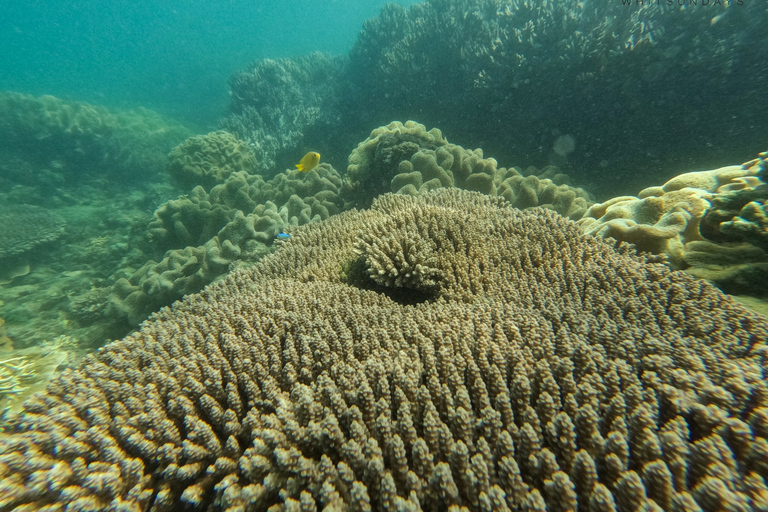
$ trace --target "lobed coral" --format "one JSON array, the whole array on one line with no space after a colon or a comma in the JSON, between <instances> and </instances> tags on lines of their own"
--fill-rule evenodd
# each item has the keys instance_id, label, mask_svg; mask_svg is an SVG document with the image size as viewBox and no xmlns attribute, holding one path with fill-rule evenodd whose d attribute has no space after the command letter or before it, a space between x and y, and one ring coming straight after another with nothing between
<instances>
[{"instance_id":1,"label":"lobed coral","mask_svg":"<svg viewBox=\"0 0 768 512\"><path fill-rule=\"evenodd\" d=\"M751 201L744 205L736 216L730 220L720 224L720 231L725 234L734 236L744 240L748 240L755 245L768 251L768 199L761 201Z\"/></svg>"},{"instance_id":2,"label":"lobed coral","mask_svg":"<svg viewBox=\"0 0 768 512\"><path fill-rule=\"evenodd\" d=\"M765 165L766 153L761 153L757 159L747 162L741 166L745 175L735 181L727 187L723 187L712 200L712 206L707 212L702 222L702 232L707 238L720 242L745 242L768 251L768 217L766 213L766 203L768 199L768 184L765 180Z\"/></svg>"},{"instance_id":3,"label":"lobed coral","mask_svg":"<svg viewBox=\"0 0 768 512\"><path fill-rule=\"evenodd\" d=\"M168 171L174 179L185 187L191 189L198 185L208 189L225 181L232 173L241 171L253 174L256 173L257 160L247 145L226 131L220 130L206 135L199 135L188 139L174 148L168 156Z\"/></svg>"},{"instance_id":4,"label":"lobed coral","mask_svg":"<svg viewBox=\"0 0 768 512\"><path fill-rule=\"evenodd\" d=\"M289 228L324 219L341 211L343 204L340 195L342 184L339 174L328 164L322 164L307 173L289 171L265 182L261 177L235 171L221 184L207 192L198 186L188 195L165 203L155 213L155 219L147 226L152 244L161 257L149 260L137 269L125 269L119 272L110 297L113 310L133 324L139 323L150 313L180 298L185 294L197 292L207 284L224 275L234 263L251 264L270 251L276 235Z\"/></svg>"},{"instance_id":5,"label":"lobed coral","mask_svg":"<svg viewBox=\"0 0 768 512\"><path fill-rule=\"evenodd\" d=\"M275 254L158 314L131 337L111 343L53 381L46 392L31 399L0 440L0 509L73 507L79 510L333 510L619 510L756 510L766 507L768 461L768 324L708 284L585 234L573 223L545 209L516 210L498 198L453 189L435 191L419 196L385 195L370 210L348 212L299 228ZM427 281L375 279L384 261L407 261L412 244L424 246L437 288L406 305L410 286ZM369 233L379 233L400 244L371 240Z\"/></svg>"},{"instance_id":6,"label":"lobed coral","mask_svg":"<svg viewBox=\"0 0 768 512\"><path fill-rule=\"evenodd\" d=\"M647 187L636 196L620 196L590 207L579 222L586 233L634 244L639 250L668 255L671 263L678 268L685 268L685 248L687 243L704 240L700 228L702 220L712 204L714 197L741 185L744 179L750 177L750 172L739 166L728 166L717 169L680 174L659 187Z\"/></svg>"},{"instance_id":7,"label":"lobed coral","mask_svg":"<svg viewBox=\"0 0 768 512\"><path fill-rule=\"evenodd\" d=\"M435 149L448 143L437 127L427 131L424 125L413 121L404 122L394 121L387 125L374 129L366 140L358 144L349 156L349 163L345 177L345 194L351 196L357 204L368 205L376 196L390 191L389 181L396 176L400 162L408 160L421 149Z\"/></svg>"},{"instance_id":8,"label":"lobed coral","mask_svg":"<svg viewBox=\"0 0 768 512\"><path fill-rule=\"evenodd\" d=\"M761 165L758 159L739 166L729 166L714 170L686 173L675 177L660 187L650 187L641 191L638 197L622 196L591 207L579 222L587 233L631 243L640 250L667 255L670 264L700 278L709 280L728 293L765 296L764 283L768 277L768 223L764 203L768 195L768 186L760 179Z\"/></svg>"},{"instance_id":9,"label":"lobed coral","mask_svg":"<svg viewBox=\"0 0 768 512\"><path fill-rule=\"evenodd\" d=\"M355 205L368 205L376 195L389 191L401 194L416 195L438 188L455 187L505 197L512 205L522 208L545 206L573 219L581 218L590 202L588 194L582 189L566 185L568 177L560 173L556 167L550 166L542 171L540 176L535 175L538 171L532 167L526 173L514 168L500 168L494 158L484 158L482 149L469 150L448 142L438 129L426 130L425 126L413 121L402 123L396 121L386 126L378 128L351 153L345 181L344 195Z\"/></svg>"}]
</instances>

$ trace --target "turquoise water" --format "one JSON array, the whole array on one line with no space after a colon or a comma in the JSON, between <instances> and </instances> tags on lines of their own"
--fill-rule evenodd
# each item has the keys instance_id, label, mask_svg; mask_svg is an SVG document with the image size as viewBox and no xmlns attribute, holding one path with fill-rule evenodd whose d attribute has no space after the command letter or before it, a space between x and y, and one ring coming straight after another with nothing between
<instances>
[{"instance_id":1,"label":"turquoise water","mask_svg":"<svg viewBox=\"0 0 768 512\"><path fill-rule=\"evenodd\" d=\"M3 5L0 22L0 510L273 512L365 510L768 511L768 37L768 2L761 0L443 0L391 4L375 1L38 1Z\"/></svg>"},{"instance_id":2,"label":"turquoise water","mask_svg":"<svg viewBox=\"0 0 768 512\"><path fill-rule=\"evenodd\" d=\"M268 1L229 0L225 1L154 0L143 2L120 0L112 2L55 0L48 2L24 0L6 3L0 24L0 89L36 94L48 94L112 106L144 106L208 127L214 126L228 99L227 78L256 59L293 56L315 51L342 54L349 51L366 19L373 17L386 2L382 0L333 0L313 2L300 0ZM396 3L408 5L416 2L408 0Z\"/></svg>"}]
</instances>

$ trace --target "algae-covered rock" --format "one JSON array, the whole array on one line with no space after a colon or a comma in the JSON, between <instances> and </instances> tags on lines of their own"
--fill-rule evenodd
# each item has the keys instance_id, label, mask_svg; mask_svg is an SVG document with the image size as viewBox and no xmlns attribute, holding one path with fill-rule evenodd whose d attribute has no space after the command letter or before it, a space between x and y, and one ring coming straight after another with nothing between
<instances>
[{"instance_id":1,"label":"algae-covered rock","mask_svg":"<svg viewBox=\"0 0 768 512\"><path fill-rule=\"evenodd\" d=\"M168 157L168 169L172 177L185 188L191 189L199 185L207 189L224 182L232 173L241 171L254 174L257 170L256 157L245 143L226 131L220 130L204 135L199 135L188 139L173 149Z\"/></svg>"}]
</instances>

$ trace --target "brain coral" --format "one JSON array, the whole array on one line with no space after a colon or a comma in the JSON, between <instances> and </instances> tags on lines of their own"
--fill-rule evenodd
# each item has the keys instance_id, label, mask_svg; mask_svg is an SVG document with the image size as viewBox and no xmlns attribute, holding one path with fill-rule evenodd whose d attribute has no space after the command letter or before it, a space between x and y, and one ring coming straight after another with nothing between
<instances>
[{"instance_id":1,"label":"brain coral","mask_svg":"<svg viewBox=\"0 0 768 512\"><path fill-rule=\"evenodd\" d=\"M55 240L63 234L65 222L61 217L54 213L41 207L24 204L20 205L6 206L0 209L0 259L25 252L43 243Z\"/></svg>"},{"instance_id":2,"label":"brain coral","mask_svg":"<svg viewBox=\"0 0 768 512\"><path fill-rule=\"evenodd\" d=\"M160 510L619 510L756 510L766 507L768 468L768 323L706 283L582 233L577 225L546 209L516 210L500 199L457 190L442 190L415 197L389 194L375 201L371 210L346 212L301 228L275 254L156 315L135 334L106 346L54 380L45 393L32 398L0 438L0 509Z\"/></svg>"},{"instance_id":3,"label":"brain coral","mask_svg":"<svg viewBox=\"0 0 768 512\"><path fill-rule=\"evenodd\" d=\"M225 181L233 172L242 171L254 174L257 165L256 158L245 142L239 140L231 134L222 130L207 134L191 137L173 149L169 155L168 168L171 175L181 184L191 189L198 185L202 186L207 189Z\"/></svg>"}]
</instances>

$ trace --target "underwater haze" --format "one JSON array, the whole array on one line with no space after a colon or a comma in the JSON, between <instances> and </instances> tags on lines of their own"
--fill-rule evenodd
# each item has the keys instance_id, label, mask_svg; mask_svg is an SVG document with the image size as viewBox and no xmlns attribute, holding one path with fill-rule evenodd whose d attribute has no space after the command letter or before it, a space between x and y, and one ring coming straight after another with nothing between
<instances>
[{"instance_id":1,"label":"underwater haze","mask_svg":"<svg viewBox=\"0 0 768 512\"><path fill-rule=\"evenodd\" d=\"M5 3L0 23L0 90L11 90L33 94L46 94L114 106L144 106L205 126L213 125L227 103L227 77L259 57L285 57L316 51L341 54L349 51L365 21L378 13L385 0L277 0L273 1L153 0L138 2L123 0L104 2L96 0L21 0ZM406 0L398 3L409 6L415 0Z\"/></svg>"},{"instance_id":2,"label":"underwater haze","mask_svg":"<svg viewBox=\"0 0 768 512\"><path fill-rule=\"evenodd\" d=\"M411 4L356 1L41 0L5 3L0 20L0 511L226 512L411 511L731 512L768 510L768 0L430 0Z\"/></svg>"}]
</instances>

